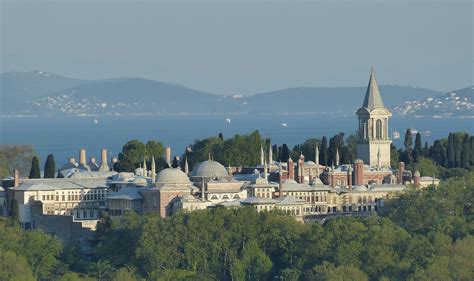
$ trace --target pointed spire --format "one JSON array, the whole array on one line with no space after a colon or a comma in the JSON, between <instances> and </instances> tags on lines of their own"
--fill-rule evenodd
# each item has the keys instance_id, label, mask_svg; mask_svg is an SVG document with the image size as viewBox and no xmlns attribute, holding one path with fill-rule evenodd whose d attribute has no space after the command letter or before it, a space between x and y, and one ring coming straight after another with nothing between
<instances>
[{"instance_id":1,"label":"pointed spire","mask_svg":"<svg viewBox=\"0 0 474 281\"><path fill-rule=\"evenodd\" d=\"M384 108L384 106L381 98L380 93L375 77L375 72L373 66L371 72L371 73L366 93L364 101L362 107L369 108L367 109L371 110L375 108Z\"/></svg>"},{"instance_id":2,"label":"pointed spire","mask_svg":"<svg viewBox=\"0 0 474 281\"><path fill-rule=\"evenodd\" d=\"M146 159L144 156L143 161L143 176L146 176L147 174L147 170Z\"/></svg>"},{"instance_id":3,"label":"pointed spire","mask_svg":"<svg viewBox=\"0 0 474 281\"><path fill-rule=\"evenodd\" d=\"M267 163L268 162L264 161L264 176L265 180L268 180L268 176Z\"/></svg>"},{"instance_id":4,"label":"pointed spire","mask_svg":"<svg viewBox=\"0 0 474 281\"><path fill-rule=\"evenodd\" d=\"M319 153L318 144L316 144L315 149L315 162L318 166L319 162Z\"/></svg>"},{"instance_id":5,"label":"pointed spire","mask_svg":"<svg viewBox=\"0 0 474 281\"><path fill-rule=\"evenodd\" d=\"M154 156L152 156L151 167L151 176L152 182L155 182L156 178L156 166Z\"/></svg>"},{"instance_id":6,"label":"pointed spire","mask_svg":"<svg viewBox=\"0 0 474 281\"><path fill-rule=\"evenodd\" d=\"M336 148L336 166L339 166L340 164L340 158L338 148Z\"/></svg>"},{"instance_id":7,"label":"pointed spire","mask_svg":"<svg viewBox=\"0 0 474 281\"><path fill-rule=\"evenodd\" d=\"M187 175L189 172L189 168L187 158L186 156L185 161L184 167L184 171Z\"/></svg>"},{"instance_id":8,"label":"pointed spire","mask_svg":"<svg viewBox=\"0 0 474 281\"><path fill-rule=\"evenodd\" d=\"M261 144L260 155L260 165L264 166L262 165L264 165L264 160L265 162L264 157L264 152L263 147Z\"/></svg>"},{"instance_id":9,"label":"pointed spire","mask_svg":"<svg viewBox=\"0 0 474 281\"><path fill-rule=\"evenodd\" d=\"M208 156L208 161L211 161L211 153L209 151Z\"/></svg>"},{"instance_id":10,"label":"pointed spire","mask_svg":"<svg viewBox=\"0 0 474 281\"><path fill-rule=\"evenodd\" d=\"M272 147L271 143L269 143L268 159L268 164L271 166L273 162Z\"/></svg>"}]
</instances>

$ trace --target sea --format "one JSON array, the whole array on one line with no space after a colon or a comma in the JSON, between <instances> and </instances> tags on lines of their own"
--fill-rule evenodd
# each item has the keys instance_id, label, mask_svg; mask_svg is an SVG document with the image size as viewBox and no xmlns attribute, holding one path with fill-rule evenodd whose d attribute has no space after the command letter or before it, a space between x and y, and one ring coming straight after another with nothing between
<instances>
[{"instance_id":1,"label":"sea","mask_svg":"<svg viewBox=\"0 0 474 281\"><path fill-rule=\"evenodd\" d=\"M145 142L149 140L159 141L172 148L172 155L181 155L187 147L196 140L223 133L225 139L238 134L247 134L257 129L264 138L271 138L273 144L286 144L291 147L301 143L310 138L330 137L340 132L350 135L356 133L358 121L356 116L332 117L324 115L303 114L299 115L275 114L262 115L256 114L242 114L228 115L216 114L214 115L169 115L147 116L102 116L56 117L0 117L0 144L31 144L39 156L42 164L50 152L54 155L58 166L64 164L70 156L79 159L79 148L85 148L87 152L87 157L94 156L99 159L101 148L107 148L109 157L117 156L126 142L135 139ZM447 137L449 132L462 131L474 134L474 119L464 118L417 118L393 117L388 121L391 134L397 130L400 134L400 139L393 139L395 145L401 148L406 129L410 128L425 133L421 141L431 143L436 139Z\"/></svg>"}]
</instances>

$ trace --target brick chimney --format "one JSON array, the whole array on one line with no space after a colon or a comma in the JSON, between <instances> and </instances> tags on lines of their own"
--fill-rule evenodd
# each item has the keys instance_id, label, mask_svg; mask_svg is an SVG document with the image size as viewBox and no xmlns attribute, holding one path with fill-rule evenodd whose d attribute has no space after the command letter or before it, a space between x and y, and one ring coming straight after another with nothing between
<instances>
[{"instance_id":1,"label":"brick chimney","mask_svg":"<svg viewBox=\"0 0 474 281\"><path fill-rule=\"evenodd\" d=\"M291 157L289 157L287 165L288 167L287 166L288 172L288 179L294 180L295 179L294 170L294 166L293 161Z\"/></svg>"},{"instance_id":2,"label":"brick chimney","mask_svg":"<svg viewBox=\"0 0 474 281\"><path fill-rule=\"evenodd\" d=\"M397 176L398 182L399 184L403 184L403 174L405 170L405 163L403 162L399 162L398 165L398 178Z\"/></svg>"},{"instance_id":3,"label":"brick chimney","mask_svg":"<svg viewBox=\"0 0 474 281\"><path fill-rule=\"evenodd\" d=\"M352 189L352 167L353 166L349 165L347 175L347 184L349 189Z\"/></svg>"},{"instance_id":4,"label":"brick chimney","mask_svg":"<svg viewBox=\"0 0 474 281\"><path fill-rule=\"evenodd\" d=\"M280 162L279 173L279 195L277 196L282 197L283 195L283 172L281 163Z\"/></svg>"},{"instance_id":5,"label":"brick chimney","mask_svg":"<svg viewBox=\"0 0 474 281\"><path fill-rule=\"evenodd\" d=\"M363 173L364 168L364 164L363 160L359 159L356 159L354 162L354 171L355 177L354 184L357 185L363 185L364 183L363 177L364 171Z\"/></svg>"},{"instance_id":6,"label":"brick chimney","mask_svg":"<svg viewBox=\"0 0 474 281\"><path fill-rule=\"evenodd\" d=\"M81 164L85 165L86 163L86 152L85 148L80 148L79 153L79 164Z\"/></svg>"}]
</instances>

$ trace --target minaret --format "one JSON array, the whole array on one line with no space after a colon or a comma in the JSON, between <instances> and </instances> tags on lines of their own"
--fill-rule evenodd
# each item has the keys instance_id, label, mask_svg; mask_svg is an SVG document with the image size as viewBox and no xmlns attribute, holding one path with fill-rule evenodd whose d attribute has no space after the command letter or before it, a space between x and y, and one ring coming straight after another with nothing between
<instances>
[{"instance_id":1,"label":"minaret","mask_svg":"<svg viewBox=\"0 0 474 281\"><path fill-rule=\"evenodd\" d=\"M310 166L309 169L309 184L312 184L313 180L312 172L312 168Z\"/></svg>"},{"instance_id":2,"label":"minaret","mask_svg":"<svg viewBox=\"0 0 474 281\"><path fill-rule=\"evenodd\" d=\"M264 164L264 160L265 162L264 158L264 154L263 147L261 144L260 155L261 153L260 158L260 165L263 166Z\"/></svg>"},{"instance_id":3,"label":"minaret","mask_svg":"<svg viewBox=\"0 0 474 281\"><path fill-rule=\"evenodd\" d=\"M270 142L269 144L268 159L268 164L271 166L273 162L272 147Z\"/></svg>"},{"instance_id":4,"label":"minaret","mask_svg":"<svg viewBox=\"0 0 474 281\"><path fill-rule=\"evenodd\" d=\"M340 158L338 148L336 148L336 166L337 168L340 164Z\"/></svg>"},{"instance_id":5,"label":"minaret","mask_svg":"<svg viewBox=\"0 0 474 281\"><path fill-rule=\"evenodd\" d=\"M156 166L154 156L152 156L151 169L151 176L152 182L155 182L156 178Z\"/></svg>"},{"instance_id":6,"label":"minaret","mask_svg":"<svg viewBox=\"0 0 474 281\"><path fill-rule=\"evenodd\" d=\"M265 180L268 180L268 174L267 167L267 163L265 160L264 165L264 176Z\"/></svg>"},{"instance_id":7,"label":"minaret","mask_svg":"<svg viewBox=\"0 0 474 281\"><path fill-rule=\"evenodd\" d=\"M143 167L142 165L143 169L142 167L143 171L143 176L145 176L146 178L147 174L147 170L146 159L144 156L143 161Z\"/></svg>"},{"instance_id":8,"label":"minaret","mask_svg":"<svg viewBox=\"0 0 474 281\"><path fill-rule=\"evenodd\" d=\"M189 172L189 168L188 164L187 157L185 159L184 170L185 174L188 174Z\"/></svg>"},{"instance_id":9,"label":"minaret","mask_svg":"<svg viewBox=\"0 0 474 281\"><path fill-rule=\"evenodd\" d=\"M294 168L293 161L291 157L290 155L287 163L288 169L287 167L288 171L288 179L293 180L294 180L295 177L294 172Z\"/></svg>"}]
</instances>

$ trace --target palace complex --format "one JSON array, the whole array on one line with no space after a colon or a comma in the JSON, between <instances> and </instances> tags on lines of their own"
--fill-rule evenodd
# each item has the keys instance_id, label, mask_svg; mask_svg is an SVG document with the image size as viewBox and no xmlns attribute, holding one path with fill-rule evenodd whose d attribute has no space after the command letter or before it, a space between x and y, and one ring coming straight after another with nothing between
<instances>
[{"instance_id":1,"label":"palace complex","mask_svg":"<svg viewBox=\"0 0 474 281\"><path fill-rule=\"evenodd\" d=\"M319 220L338 215L369 215L383 208L384 200L404 191L408 183L420 187L439 183L437 179L420 176L419 172L411 173L401 161L395 169L390 166L390 140L388 132L388 123L391 113L384 105L372 70L362 107L356 111L358 117L357 160L352 163L339 163L338 151L335 163L330 166L319 165L319 153L316 147L315 162L305 160L304 154L294 161L291 157L285 164L273 160L271 148L266 155L261 148L261 161L254 167L243 167L237 171L210 159L200 163L189 172L186 158L182 168L167 168L157 172L153 157L149 170L145 162L133 173L118 173L110 170L106 150L102 149L100 165L93 157L87 163L85 149L80 150L79 164L71 157L60 173L63 178L49 179L20 179L17 172L12 179L3 180L4 195L0 197L4 215L12 214L11 206L17 204L20 223L26 229L40 228L50 233L55 233L66 240L84 239L81 233L84 229L94 229L103 212L107 212L112 217L120 217L126 212L132 211L139 214L156 213L165 218L179 212L187 212L214 207L237 208L243 206L252 206L258 211L281 210L301 221ZM165 162L170 163L171 151L166 147Z\"/></svg>"}]
</instances>

